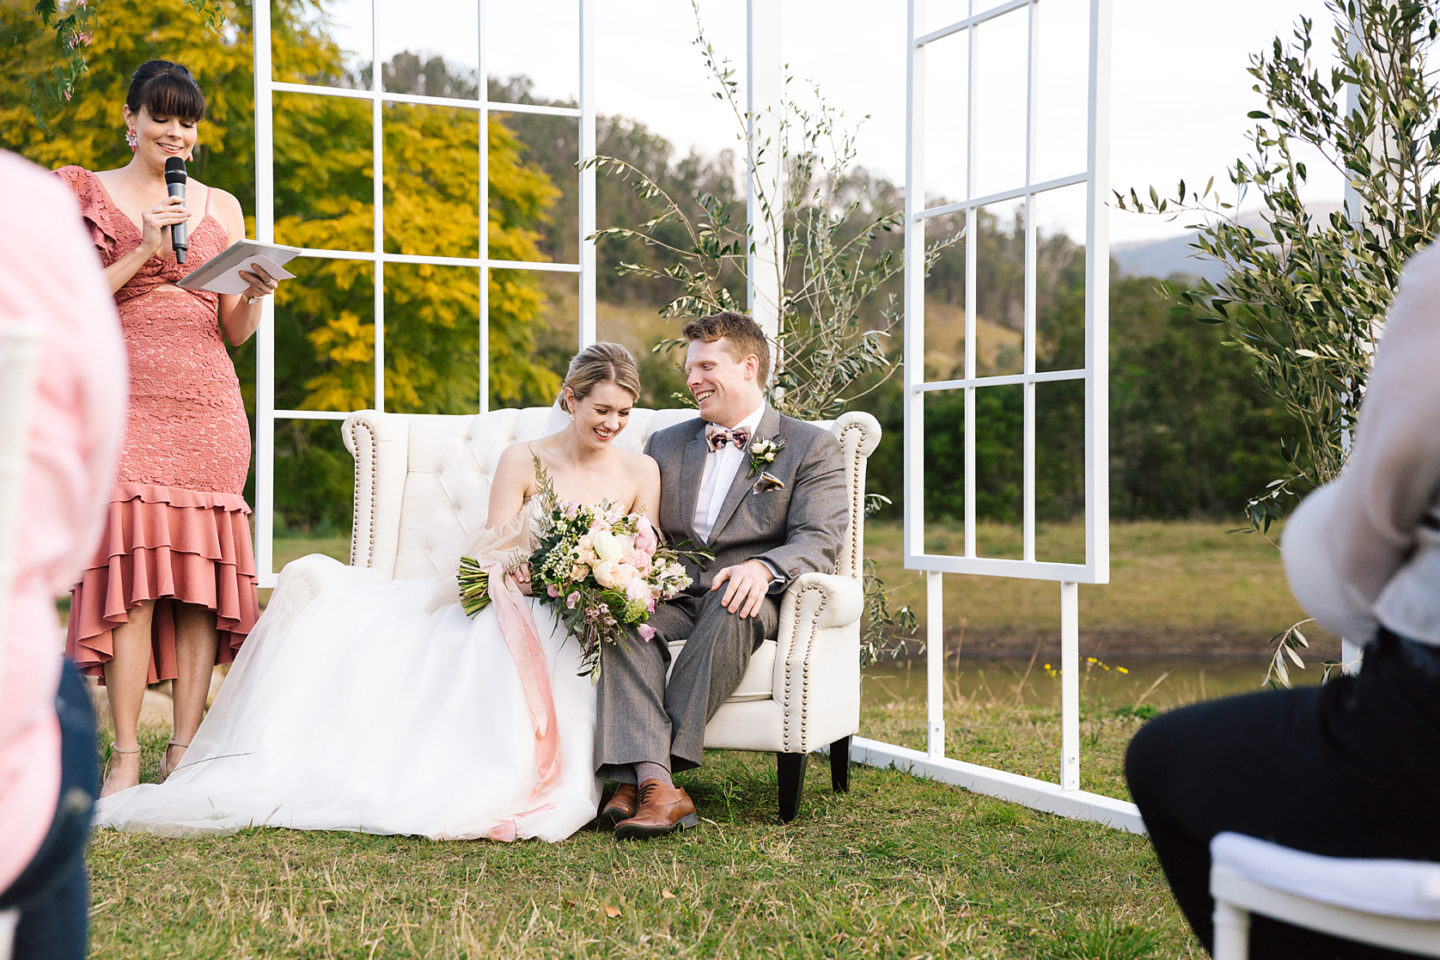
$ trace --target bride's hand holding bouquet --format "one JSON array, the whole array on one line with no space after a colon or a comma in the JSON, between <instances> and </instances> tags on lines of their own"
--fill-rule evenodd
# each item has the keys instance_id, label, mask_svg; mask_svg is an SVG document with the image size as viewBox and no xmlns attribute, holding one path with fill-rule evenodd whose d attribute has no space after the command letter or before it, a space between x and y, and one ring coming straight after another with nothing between
<instances>
[{"instance_id":1,"label":"bride's hand holding bouquet","mask_svg":"<svg viewBox=\"0 0 1440 960\"><path fill-rule=\"evenodd\" d=\"M642 639L649 641L655 632L646 622L658 601L672 599L692 583L681 560L687 556L703 556L700 552L661 547L657 531L643 513L626 513L606 501L596 506L556 501L547 479L543 478L532 525L536 546L529 556L517 555L507 567L507 576L527 567L532 596L553 606L567 630L582 645L582 675L599 676L602 646L622 640L625 626L635 626ZM472 558L462 558L458 575L462 604L467 615L473 616L490 604L489 574ZM544 470L537 464L537 476Z\"/></svg>"}]
</instances>

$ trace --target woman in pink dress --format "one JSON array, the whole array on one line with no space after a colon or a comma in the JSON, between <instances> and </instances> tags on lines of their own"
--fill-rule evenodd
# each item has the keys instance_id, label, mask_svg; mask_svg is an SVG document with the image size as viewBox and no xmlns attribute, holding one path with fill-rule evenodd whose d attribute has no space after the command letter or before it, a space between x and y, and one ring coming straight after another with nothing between
<instances>
[{"instance_id":1,"label":"woman in pink dress","mask_svg":"<svg viewBox=\"0 0 1440 960\"><path fill-rule=\"evenodd\" d=\"M129 361L130 406L106 528L95 555L72 594L66 653L88 674L104 677L117 739L102 797L139 783L138 717L146 684L173 678L174 731L160 764L162 778L177 765L200 722L214 664L230 662L259 615L247 504L242 497L250 456L250 437L239 384L224 343L241 344L255 331L261 316L261 300L277 283L257 266L242 275L250 289L236 297L179 288L175 283L244 236L243 212L234 196L190 178L185 199L169 197L164 173L167 159L191 157L206 106L201 90L184 66L152 60L135 71L122 112L134 155L128 166L96 173L71 165L56 172L75 192L117 305ZM188 253L182 266L171 245L172 227L188 223Z\"/></svg>"}]
</instances>

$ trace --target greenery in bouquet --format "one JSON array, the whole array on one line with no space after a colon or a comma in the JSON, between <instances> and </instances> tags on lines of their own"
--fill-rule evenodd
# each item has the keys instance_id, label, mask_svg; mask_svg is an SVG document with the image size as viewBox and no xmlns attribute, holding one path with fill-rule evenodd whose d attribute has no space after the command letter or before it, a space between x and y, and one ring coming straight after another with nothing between
<instances>
[{"instance_id":1,"label":"greenery in bouquet","mask_svg":"<svg viewBox=\"0 0 1440 960\"><path fill-rule=\"evenodd\" d=\"M661 546L658 532L642 513L628 513L604 500L596 506L558 500L546 471L537 458L535 465L538 487L532 531L537 545L528 557L518 554L505 566L508 572L528 563L534 597L554 606L568 633L577 639L583 651L581 675L599 676L602 645L621 641L626 626L633 626L644 641L652 639L654 631L646 622L658 601L672 599L692 583L683 560L709 558L704 552ZM489 605L489 574L476 559L461 557L458 577L465 614L473 616Z\"/></svg>"},{"instance_id":2,"label":"greenery in bouquet","mask_svg":"<svg viewBox=\"0 0 1440 960\"><path fill-rule=\"evenodd\" d=\"M646 623L657 601L671 599L692 583L677 551L660 547L658 533L643 514L626 513L605 501L598 506L556 502L537 522L537 547L530 559L532 586L538 598L552 604L571 635L582 645L582 675L599 675L602 645L621 641L626 626L635 626L642 640L650 641L655 631Z\"/></svg>"}]
</instances>

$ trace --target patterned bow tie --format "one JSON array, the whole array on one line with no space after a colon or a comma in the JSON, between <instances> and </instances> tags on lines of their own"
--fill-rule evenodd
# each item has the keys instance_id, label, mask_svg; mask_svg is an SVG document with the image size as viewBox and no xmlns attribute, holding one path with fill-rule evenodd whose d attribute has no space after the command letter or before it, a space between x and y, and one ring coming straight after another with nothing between
<instances>
[{"instance_id":1,"label":"patterned bow tie","mask_svg":"<svg viewBox=\"0 0 1440 960\"><path fill-rule=\"evenodd\" d=\"M728 443L733 443L737 449L744 449L750 437L750 432L747 428L739 427L729 430L714 424L706 424L706 442L711 452L719 451Z\"/></svg>"}]
</instances>

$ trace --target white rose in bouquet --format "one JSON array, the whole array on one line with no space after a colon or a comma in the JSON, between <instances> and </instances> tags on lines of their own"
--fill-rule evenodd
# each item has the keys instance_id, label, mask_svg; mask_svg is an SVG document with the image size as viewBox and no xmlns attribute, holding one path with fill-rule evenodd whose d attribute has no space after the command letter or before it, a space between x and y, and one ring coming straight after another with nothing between
<instances>
[{"instance_id":1,"label":"white rose in bouquet","mask_svg":"<svg viewBox=\"0 0 1440 960\"><path fill-rule=\"evenodd\" d=\"M626 559L628 545L624 539L607 530L599 530L592 534L592 542L595 553L601 561L622 561Z\"/></svg>"}]
</instances>

